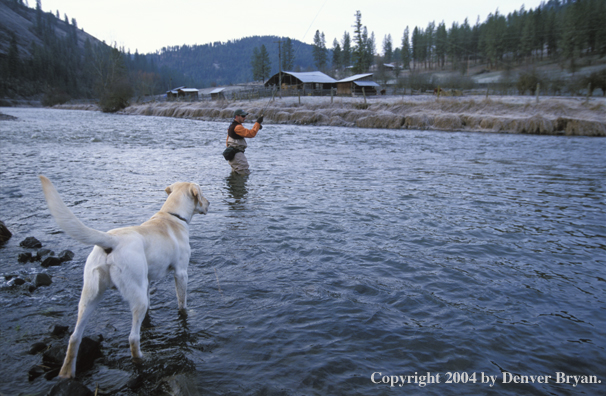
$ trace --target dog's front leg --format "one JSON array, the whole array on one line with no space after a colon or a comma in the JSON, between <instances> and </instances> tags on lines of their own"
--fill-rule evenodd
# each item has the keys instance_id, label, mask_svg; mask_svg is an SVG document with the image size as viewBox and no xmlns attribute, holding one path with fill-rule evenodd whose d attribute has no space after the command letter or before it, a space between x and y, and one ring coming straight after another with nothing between
<instances>
[{"instance_id":1,"label":"dog's front leg","mask_svg":"<svg viewBox=\"0 0 606 396\"><path fill-rule=\"evenodd\" d=\"M61 369L58 376L61 378L74 378L76 373L76 366L77 356L79 348L81 341L81 331L79 335L75 332L71 336L69 342L67 351L62 368Z\"/></svg>"},{"instance_id":2,"label":"dog's front leg","mask_svg":"<svg viewBox=\"0 0 606 396\"><path fill-rule=\"evenodd\" d=\"M178 308L181 314L186 315L187 301L187 286L188 278L187 269L183 270L176 270L174 275L175 281L176 292L178 301Z\"/></svg>"}]
</instances>

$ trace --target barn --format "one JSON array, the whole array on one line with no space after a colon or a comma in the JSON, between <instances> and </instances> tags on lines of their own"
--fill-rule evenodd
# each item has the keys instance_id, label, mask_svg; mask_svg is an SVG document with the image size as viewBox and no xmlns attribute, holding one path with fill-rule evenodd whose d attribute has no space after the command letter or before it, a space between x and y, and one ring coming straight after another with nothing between
<instances>
[{"instance_id":1,"label":"barn","mask_svg":"<svg viewBox=\"0 0 606 396\"><path fill-rule=\"evenodd\" d=\"M296 89L308 91L325 90L329 90L336 87L337 81L331 77L319 71L307 72L291 72L283 71L281 77L282 89ZM265 87L278 87L280 84L280 73L277 73L269 78L265 84Z\"/></svg>"},{"instance_id":2,"label":"barn","mask_svg":"<svg viewBox=\"0 0 606 396\"><path fill-rule=\"evenodd\" d=\"M363 74L359 74L337 81L336 85L337 87L337 95L377 95L377 89L381 87L379 84L372 80L373 73L367 73Z\"/></svg>"},{"instance_id":3,"label":"barn","mask_svg":"<svg viewBox=\"0 0 606 396\"><path fill-rule=\"evenodd\" d=\"M225 88L215 88L210 92L211 98L211 100L225 100Z\"/></svg>"},{"instance_id":4,"label":"barn","mask_svg":"<svg viewBox=\"0 0 606 396\"><path fill-rule=\"evenodd\" d=\"M198 99L199 92L198 89L192 88L188 88L184 86L180 86L182 87L175 88L171 90L166 92L167 98L169 100L179 99L182 98L186 98L191 100Z\"/></svg>"}]
</instances>

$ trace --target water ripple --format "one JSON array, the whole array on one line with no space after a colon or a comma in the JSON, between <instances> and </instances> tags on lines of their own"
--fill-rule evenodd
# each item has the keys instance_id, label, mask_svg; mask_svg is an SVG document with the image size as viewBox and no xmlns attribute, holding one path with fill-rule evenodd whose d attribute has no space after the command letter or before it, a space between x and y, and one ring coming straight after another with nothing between
<instances>
[{"instance_id":1,"label":"water ripple","mask_svg":"<svg viewBox=\"0 0 606 396\"><path fill-rule=\"evenodd\" d=\"M138 368L129 359L127 339L130 325L128 309L116 291L108 292L85 334L103 334L105 358L81 378L92 389L97 382L106 393L136 394L125 384L141 375L147 392L156 389L156 380L176 373L191 378L204 394L388 394L389 385L371 383L373 371L389 375L462 372L501 376L502 369L522 375L554 375L559 371L572 375L602 375L605 360L606 222L604 139L285 126L267 125L246 151L254 173L248 177L233 177L221 155L227 124L168 118L106 115L102 113L40 109L5 109L6 113L20 118L15 122L0 122L0 154L6 166L0 170L2 217L15 236L1 249L2 274L30 278L40 271L53 274L53 285L30 292L0 278L0 301L5 307L0 327L6 357L0 365L5 374L0 393L44 393L52 384L41 378L26 383L23 367L38 364L35 356L22 357L31 344L45 338L53 324L74 325L83 264L90 248L77 244L57 228L46 208L36 175L43 173L52 179L69 206L86 225L102 230L139 223L150 217L165 200L164 188L176 181L198 181L211 204L210 213L192 220L188 319L179 319L171 279L152 284L152 325L143 335L143 349L149 358ZM32 235L57 252L70 248L77 258L61 267L41 268L38 263L18 264L19 242ZM576 388L553 384L496 384L494 394L568 394L576 390L596 395L597 384ZM428 394L478 394L493 391L479 384L432 384L421 389Z\"/></svg>"}]
</instances>

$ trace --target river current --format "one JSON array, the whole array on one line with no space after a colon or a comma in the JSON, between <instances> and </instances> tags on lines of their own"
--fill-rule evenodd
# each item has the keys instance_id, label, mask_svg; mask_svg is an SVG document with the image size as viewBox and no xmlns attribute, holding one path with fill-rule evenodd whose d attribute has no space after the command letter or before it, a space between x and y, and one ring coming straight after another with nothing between
<instances>
[{"instance_id":1,"label":"river current","mask_svg":"<svg viewBox=\"0 0 606 396\"><path fill-rule=\"evenodd\" d=\"M87 327L85 336L103 335L103 357L78 378L92 390L118 395L159 394L162 382L174 375L185 379L193 394L224 395L517 394L606 394L606 139L598 138L267 125L249 143L247 155L253 173L247 177L232 176L222 154L228 121L222 123L148 116L126 116L71 110L5 108L1 111L19 119L0 122L0 218L14 235L0 250L0 275L30 277L42 271L52 276L53 284L31 291L0 276L1 394L45 394L57 382L40 377L28 381L28 368L41 363L41 356L28 354L31 345L48 337L54 325L75 326L84 263L90 249L61 232L49 213L37 175L49 176L68 205L83 223L100 231L140 223L152 216L166 200L165 187L177 181L199 182L210 205L208 214L195 216L190 226L192 254L189 268L188 317L179 317L172 276L152 284L152 327L142 330L143 364L133 365L128 347L131 313L117 291L109 290ZM31 235L52 251L72 250L76 257L58 267L42 268L39 262L19 264L20 242Z\"/></svg>"}]
</instances>

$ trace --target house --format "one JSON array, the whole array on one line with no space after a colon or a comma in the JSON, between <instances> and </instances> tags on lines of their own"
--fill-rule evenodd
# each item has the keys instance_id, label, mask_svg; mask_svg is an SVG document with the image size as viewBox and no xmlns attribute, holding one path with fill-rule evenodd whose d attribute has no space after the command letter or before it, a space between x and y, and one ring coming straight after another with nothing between
<instances>
[{"instance_id":1,"label":"house","mask_svg":"<svg viewBox=\"0 0 606 396\"><path fill-rule=\"evenodd\" d=\"M331 77L319 71L309 72L293 72L283 71L281 74L282 89L322 90L328 90L337 86L336 85L337 81ZM269 87L273 86L278 87L280 84L280 73L277 73L269 78L265 84L265 87Z\"/></svg>"},{"instance_id":2,"label":"house","mask_svg":"<svg viewBox=\"0 0 606 396\"><path fill-rule=\"evenodd\" d=\"M198 89L192 88L188 88L184 86L180 86L182 87L175 88L171 90L166 92L167 98L168 100L172 100L182 98L187 98L191 100L198 99L198 95L199 93Z\"/></svg>"},{"instance_id":3,"label":"house","mask_svg":"<svg viewBox=\"0 0 606 396\"><path fill-rule=\"evenodd\" d=\"M379 84L372 80L373 73L367 73L363 74L359 74L337 81L337 95L377 95L377 89L381 87Z\"/></svg>"}]
</instances>

